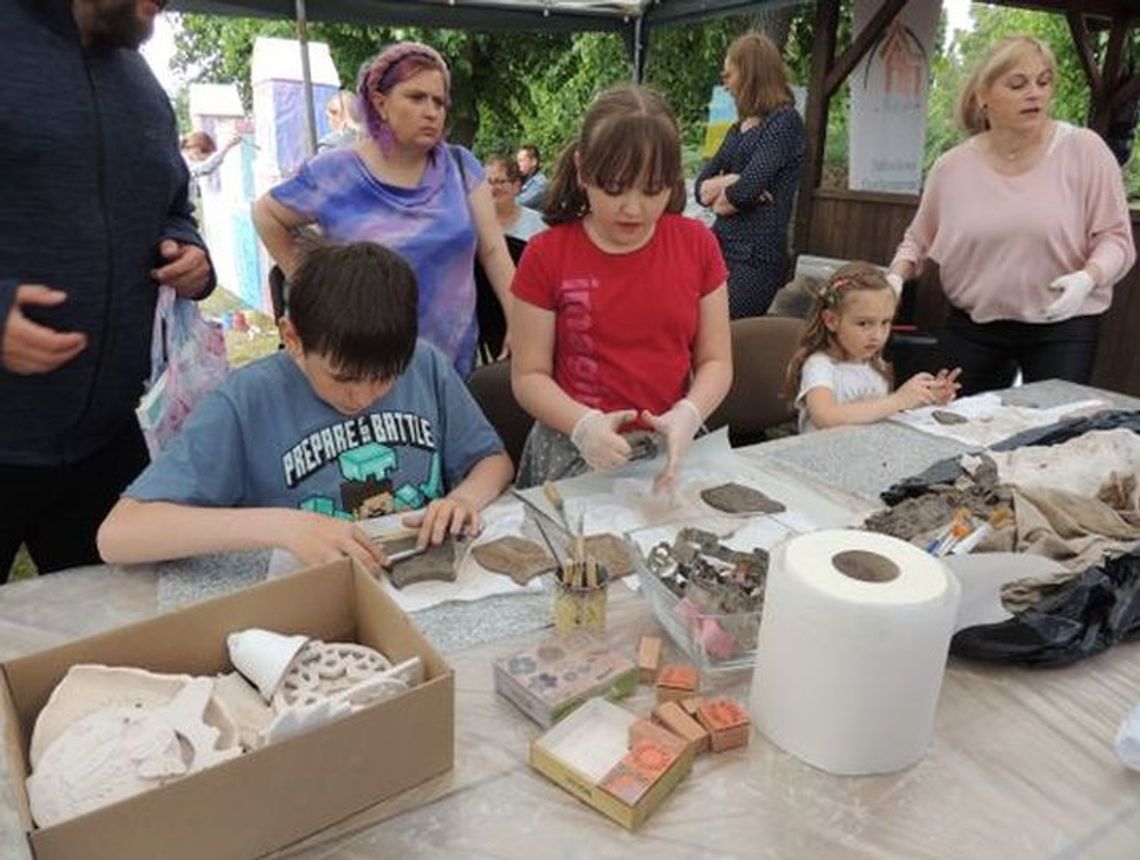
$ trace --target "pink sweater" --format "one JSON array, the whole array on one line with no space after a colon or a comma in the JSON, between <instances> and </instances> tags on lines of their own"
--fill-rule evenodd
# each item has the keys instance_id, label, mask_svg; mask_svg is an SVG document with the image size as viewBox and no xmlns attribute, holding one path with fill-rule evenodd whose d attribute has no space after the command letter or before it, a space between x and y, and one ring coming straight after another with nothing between
<instances>
[{"instance_id":1,"label":"pink sweater","mask_svg":"<svg viewBox=\"0 0 1140 860\"><path fill-rule=\"evenodd\" d=\"M1044 322L1044 308L1059 294L1047 287L1056 278L1093 262L1104 275L1077 312L1081 315L1100 314L1111 304L1111 288L1136 262L1130 217L1119 167L1104 142L1093 132L1058 122L1049 150L1038 164L1019 176L1005 176L993 170L972 138L940 156L929 172L917 212L896 253L894 262L909 261L920 267L926 257L939 264L941 282L948 300L980 323L998 320Z\"/></svg>"}]
</instances>

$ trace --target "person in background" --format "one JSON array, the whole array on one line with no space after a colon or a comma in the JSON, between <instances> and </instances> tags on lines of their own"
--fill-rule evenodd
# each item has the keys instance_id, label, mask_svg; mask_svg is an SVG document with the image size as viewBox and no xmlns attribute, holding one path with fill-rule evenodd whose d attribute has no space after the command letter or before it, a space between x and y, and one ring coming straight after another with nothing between
<instances>
[{"instance_id":1,"label":"person in background","mask_svg":"<svg viewBox=\"0 0 1140 860\"><path fill-rule=\"evenodd\" d=\"M0 140L0 488L0 577L7 578L14 555L23 542L41 573L100 561L94 540L97 527L125 487L147 463L147 452L134 412L150 372L150 346L159 284L170 284L182 297L201 298L214 286L213 270L191 213L188 172L179 152L176 119L168 98L136 49L150 34L164 0L76 0L46 3L41 0L8 0L0 17L1 113L21 120L8 124Z\"/></svg>"},{"instance_id":2,"label":"person in background","mask_svg":"<svg viewBox=\"0 0 1140 860\"><path fill-rule=\"evenodd\" d=\"M473 368L477 336L474 260L477 254L504 309L510 301L509 286L514 270L480 164L467 149L444 142L444 125L450 103L450 72L442 57L431 46L405 41L386 48L362 69L358 91L369 134L354 145L319 153L303 165L297 174L254 202L254 225L271 256L288 279L298 266L298 229L317 222L327 240L340 243L367 240L383 243L405 256L416 271L420 304L419 335L440 348L465 378Z\"/></svg>"},{"instance_id":3,"label":"person in background","mask_svg":"<svg viewBox=\"0 0 1140 860\"><path fill-rule=\"evenodd\" d=\"M242 136L236 132L219 151L212 136L204 131L195 131L183 136L180 147L191 177L190 191L192 204L200 199L199 183L202 178L213 174L220 167L229 151L242 142Z\"/></svg>"},{"instance_id":4,"label":"person in background","mask_svg":"<svg viewBox=\"0 0 1140 860\"><path fill-rule=\"evenodd\" d=\"M494 203L497 220L505 235L527 241L536 234L546 229L546 225L539 211L518 204L517 199L521 186L521 176L516 163L505 156L493 156L485 161L484 166Z\"/></svg>"},{"instance_id":5,"label":"person in background","mask_svg":"<svg viewBox=\"0 0 1140 860\"><path fill-rule=\"evenodd\" d=\"M99 549L110 563L139 563L213 552L279 547L309 565L348 555L374 570L388 560L355 521L407 509L406 525L419 527L419 545L438 544L450 535L479 532L481 509L500 494L510 481L513 468L500 440L445 357L417 337L417 292L414 271L397 253L367 242L312 249L296 271L287 314L281 322L285 349L240 369L196 406L180 435L126 491L99 530Z\"/></svg>"},{"instance_id":6,"label":"person in background","mask_svg":"<svg viewBox=\"0 0 1140 860\"><path fill-rule=\"evenodd\" d=\"M530 240L514 282L512 386L517 400L536 420L521 457L517 482L520 487L621 465L633 454L626 430L654 430L665 440L666 464L655 483L658 489L671 490L681 460L705 419L726 395L733 375L724 263L712 233L703 224L680 215L685 199L678 123L666 101L652 89L623 85L601 93L587 110L579 136L561 154L547 198L546 221L554 226Z\"/></svg>"},{"instance_id":7,"label":"person in background","mask_svg":"<svg viewBox=\"0 0 1140 860\"><path fill-rule=\"evenodd\" d=\"M819 291L809 313L797 351L788 366L784 395L793 399L799 414L799 432L836 426L873 423L910 408L950 402L956 394L959 370L916 374L892 393L892 374L883 357L898 297L881 271L870 263L856 261L838 268Z\"/></svg>"},{"instance_id":8,"label":"person in background","mask_svg":"<svg viewBox=\"0 0 1140 860\"><path fill-rule=\"evenodd\" d=\"M805 135L802 121L796 110L786 68L777 47L761 33L748 33L737 38L727 50L721 79L736 103L739 120L732 125L714 157L702 169L693 188L699 202L717 214L713 227L729 270L729 306L732 319L765 314L777 290L784 285L788 271L788 226L805 153Z\"/></svg>"},{"instance_id":9,"label":"person in background","mask_svg":"<svg viewBox=\"0 0 1140 860\"><path fill-rule=\"evenodd\" d=\"M353 144L362 138L361 122L362 118L357 95L349 90L340 90L328 99L325 106L326 116L332 129L317 142L317 153Z\"/></svg>"},{"instance_id":10,"label":"person in background","mask_svg":"<svg viewBox=\"0 0 1140 860\"><path fill-rule=\"evenodd\" d=\"M1094 365L1100 317L1111 304L1112 288L1136 262L1130 216L1120 170L1107 145L1094 133L1050 118L1056 66L1051 49L1035 37L1015 34L994 45L964 85L958 101L956 118L968 139L941 156L929 171L918 209L890 265L890 277L897 291L928 259L938 264L941 283L950 307L939 343L947 359L962 366L963 392L972 393L1010 386L1019 367L1025 382L1054 378L1087 384Z\"/></svg>"},{"instance_id":11,"label":"person in background","mask_svg":"<svg viewBox=\"0 0 1140 860\"><path fill-rule=\"evenodd\" d=\"M539 149L531 144L524 144L519 149L516 155L516 161L522 181L521 187L516 200L520 205L538 209L544 208L544 196L548 187L547 177L541 172Z\"/></svg>"}]
</instances>

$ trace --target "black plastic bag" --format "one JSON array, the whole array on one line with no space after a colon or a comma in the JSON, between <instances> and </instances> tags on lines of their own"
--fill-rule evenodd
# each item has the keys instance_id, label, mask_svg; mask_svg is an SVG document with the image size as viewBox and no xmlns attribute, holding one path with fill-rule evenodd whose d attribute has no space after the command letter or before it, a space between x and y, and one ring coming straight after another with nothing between
<instances>
[{"instance_id":1,"label":"black plastic bag","mask_svg":"<svg viewBox=\"0 0 1140 860\"><path fill-rule=\"evenodd\" d=\"M951 641L950 653L964 658L1045 666L1063 666L1099 653L1115 644L1140 635L1140 554L1132 553L1112 559L1060 586L1034 607L1016 614L1013 618L997 624L975 626L959 631Z\"/></svg>"}]
</instances>

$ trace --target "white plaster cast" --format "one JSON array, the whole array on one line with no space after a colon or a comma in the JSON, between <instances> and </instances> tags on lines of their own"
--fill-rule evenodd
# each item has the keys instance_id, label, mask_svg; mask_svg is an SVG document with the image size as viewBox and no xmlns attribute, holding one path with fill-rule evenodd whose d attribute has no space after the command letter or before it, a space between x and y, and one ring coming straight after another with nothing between
<instances>
[{"instance_id":1,"label":"white plaster cast","mask_svg":"<svg viewBox=\"0 0 1140 860\"><path fill-rule=\"evenodd\" d=\"M326 643L312 639L304 647L290 666L273 697L273 706L278 713L287 708L313 705L342 693L362 682L374 679L391 668L391 663L383 654L366 646L350 643Z\"/></svg>"},{"instance_id":2,"label":"white plaster cast","mask_svg":"<svg viewBox=\"0 0 1140 860\"><path fill-rule=\"evenodd\" d=\"M275 717L273 708L264 701L258 690L254 687L237 671L216 676L215 680L214 697L221 702L236 724L241 745L247 751L259 748L264 743L263 734Z\"/></svg>"},{"instance_id":3,"label":"white plaster cast","mask_svg":"<svg viewBox=\"0 0 1140 860\"><path fill-rule=\"evenodd\" d=\"M258 628L250 628L230 634L227 638L227 645L231 661L236 669L257 686L266 702L271 701L287 671L309 639L301 635L286 635Z\"/></svg>"},{"instance_id":4,"label":"white plaster cast","mask_svg":"<svg viewBox=\"0 0 1140 860\"><path fill-rule=\"evenodd\" d=\"M40 763L26 782L32 817L41 828L52 825L153 788L239 755L240 748L216 749L220 732L203 721L213 690L212 678L194 678L163 706L113 704L91 712L63 730L42 752Z\"/></svg>"},{"instance_id":5,"label":"white plaster cast","mask_svg":"<svg viewBox=\"0 0 1140 860\"><path fill-rule=\"evenodd\" d=\"M72 666L54 690L36 720L29 750L30 763L33 770L38 767L43 752L63 731L89 714L111 707L133 708L138 707L157 708L168 704L195 678L184 674L160 674L133 667L111 667L95 664L77 664ZM205 722L219 731L218 748L228 749L238 744L238 729L224 705L214 697L206 708Z\"/></svg>"}]
</instances>

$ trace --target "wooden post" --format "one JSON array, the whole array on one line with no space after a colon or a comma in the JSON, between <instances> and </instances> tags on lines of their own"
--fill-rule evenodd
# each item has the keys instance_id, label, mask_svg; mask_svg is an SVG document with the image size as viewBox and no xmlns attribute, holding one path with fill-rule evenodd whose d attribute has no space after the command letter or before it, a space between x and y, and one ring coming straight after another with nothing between
<instances>
[{"instance_id":1,"label":"wooden post","mask_svg":"<svg viewBox=\"0 0 1140 860\"><path fill-rule=\"evenodd\" d=\"M796 220L794 246L798 253L808 250L814 202L813 197L815 189L820 185L830 97L824 87L835 51L839 14L839 0L817 0L816 30L813 42L812 63L805 110L805 159L796 207Z\"/></svg>"}]
</instances>

